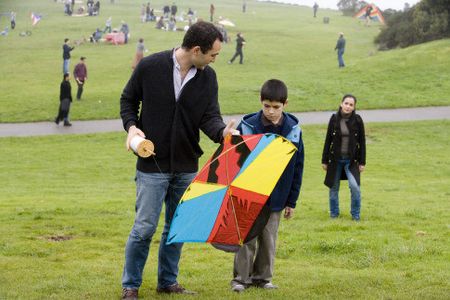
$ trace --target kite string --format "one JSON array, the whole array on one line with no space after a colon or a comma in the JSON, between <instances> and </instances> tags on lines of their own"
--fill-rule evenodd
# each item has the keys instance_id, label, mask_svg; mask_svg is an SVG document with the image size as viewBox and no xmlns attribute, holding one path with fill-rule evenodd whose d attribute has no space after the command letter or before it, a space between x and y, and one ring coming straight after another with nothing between
<instances>
[{"instance_id":1,"label":"kite string","mask_svg":"<svg viewBox=\"0 0 450 300\"><path fill-rule=\"evenodd\" d=\"M234 206L232 194L232 190L230 184L229 172L228 165L228 153L231 149L231 148L225 151L225 158L226 164L225 162L225 167L227 182L229 199L231 202L232 209L237 231L239 242L239 244L243 245L243 242L241 238L239 224L237 218L236 211ZM236 147L244 142L245 141L242 142L237 144ZM231 138L231 137L232 136L228 137Z\"/></svg>"}]
</instances>

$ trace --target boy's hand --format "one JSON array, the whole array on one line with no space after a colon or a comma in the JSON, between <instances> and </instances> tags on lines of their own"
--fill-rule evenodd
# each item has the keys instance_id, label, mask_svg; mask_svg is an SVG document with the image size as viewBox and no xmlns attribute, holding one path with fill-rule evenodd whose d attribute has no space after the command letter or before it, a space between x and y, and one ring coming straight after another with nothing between
<instances>
[{"instance_id":1,"label":"boy's hand","mask_svg":"<svg viewBox=\"0 0 450 300\"><path fill-rule=\"evenodd\" d=\"M284 213L284 217L285 219L289 219L293 216L294 212L294 208L288 207L286 207Z\"/></svg>"}]
</instances>

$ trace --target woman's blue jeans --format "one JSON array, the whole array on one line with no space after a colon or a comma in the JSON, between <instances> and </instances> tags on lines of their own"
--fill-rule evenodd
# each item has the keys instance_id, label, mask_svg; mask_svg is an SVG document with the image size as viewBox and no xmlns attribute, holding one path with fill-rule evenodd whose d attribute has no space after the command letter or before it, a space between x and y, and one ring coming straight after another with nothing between
<instances>
[{"instance_id":1,"label":"woman's blue jeans","mask_svg":"<svg viewBox=\"0 0 450 300\"><path fill-rule=\"evenodd\" d=\"M352 174L349 169L350 163L350 159L339 159L337 164L337 168L336 172L335 181L332 187L329 192L330 216L335 217L339 216L339 195L340 179L342 170L343 168L348 179L348 182L351 194L351 215L354 220L360 220L360 208L361 204L360 187L357 183L356 180Z\"/></svg>"},{"instance_id":2,"label":"woman's blue jeans","mask_svg":"<svg viewBox=\"0 0 450 300\"><path fill-rule=\"evenodd\" d=\"M125 250L125 262L122 279L122 286L125 288L133 288L138 289L142 283L142 276L144 268L148 255L151 242L157 227L163 204L165 204L165 225L163 230L159 248L158 265L158 288L165 288L173 284L177 283L178 267L182 247L183 243L174 243L166 246L166 241L170 226L170 223L179 201L196 174L194 173L176 173L172 174L164 173L144 173L137 170L136 177L137 194L136 197L136 212L135 221L127 242Z\"/></svg>"}]
</instances>

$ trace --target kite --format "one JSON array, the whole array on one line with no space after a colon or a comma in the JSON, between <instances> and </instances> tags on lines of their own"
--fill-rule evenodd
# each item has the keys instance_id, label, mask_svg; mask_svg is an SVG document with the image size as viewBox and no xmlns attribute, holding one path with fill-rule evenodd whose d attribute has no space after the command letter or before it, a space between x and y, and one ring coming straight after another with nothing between
<instances>
[{"instance_id":1,"label":"kite","mask_svg":"<svg viewBox=\"0 0 450 300\"><path fill-rule=\"evenodd\" d=\"M42 16L33 12L32 12L30 16L31 17L32 25L33 26L34 26L41 20Z\"/></svg>"},{"instance_id":2,"label":"kite","mask_svg":"<svg viewBox=\"0 0 450 300\"><path fill-rule=\"evenodd\" d=\"M290 141L281 136L270 133L265 134L228 136L197 175L185 192L179 203L174 215L167 240L167 244L182 242L203 242L210 243L216 248L230 252L236 252L249 239L246 239L255 221L263 208L280 177L297 149Z\"/></svg>"},{"instance_id":3,"label":"kite","mask_svg":"<svg viewBox=\"0 0 450 300\"><path fill-rule=\"evenodd\" d=\"M358 19L365 20L367 19L367 14L369 14L370 20L377 21L384 25L385 21L383 16L380 10L376 5L372 4L368 4L359 11L354 17Z\"/></svg>"}]
</instances>

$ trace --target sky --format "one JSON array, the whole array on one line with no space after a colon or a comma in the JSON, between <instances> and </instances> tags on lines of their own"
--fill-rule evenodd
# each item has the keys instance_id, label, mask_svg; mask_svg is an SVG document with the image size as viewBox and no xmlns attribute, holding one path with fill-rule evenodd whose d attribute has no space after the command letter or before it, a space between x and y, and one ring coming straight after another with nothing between
<instances>
[{"instance_id":1,"label":"sky","mask_svg":"<svg viewBox=\"0 0 450 300\"><path fill-rule=\"evenodd\" d=\"M421 0L371 0L373 1L364 0L367 2L372 3L378 6L382 11L389 8L397 10L402 10L404 7L404 3L408 3L412 6ZM280 0L271 0L269 1L276 2L289 3L303 5L312 7L314 4L314 2L318 2L319 8L326 8L337 9L338 0Z\"/></svg>"}]
</instances>

